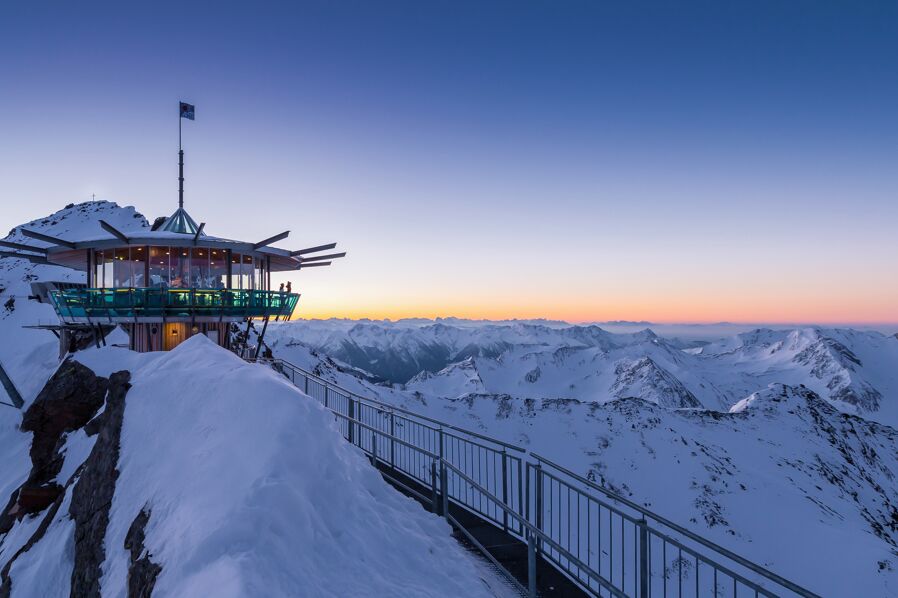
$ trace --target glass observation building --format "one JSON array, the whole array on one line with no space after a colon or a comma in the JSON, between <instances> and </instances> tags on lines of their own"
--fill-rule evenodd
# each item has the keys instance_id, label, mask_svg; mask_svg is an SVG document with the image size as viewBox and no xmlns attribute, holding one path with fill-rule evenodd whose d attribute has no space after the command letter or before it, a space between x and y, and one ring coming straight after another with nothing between
<instances>
[{"instance_id":1,"label":"glass observation building","mask_svg":"<svg viewBox=\"0 0 898 598\"><path fill-rule=\"evenodd\" d=\"M59 316L60 325L52 327L64 333L79 329L104 330L118 324L128 333L130 348L139 351L170 350L192 335L204 334L223 347L230 347L236 323L259 319L264 321L262 336L269 319L290 319L299 299L299 294L272 287L271 274L327 265L346 253L323 255L319 253L336 247L334 243L292 251L270 246L288 236L289 231L259 242L245 242L205 235L204 223L198 225L182 207L156 228L121 231L100 220L104 235L88 240L67 240L24 229L21 234L50 245L41 246L21 245L17 248L31 253L17 256L85 271L87 284L50 286L45 293Z\"/></svg>"}]
</instances>

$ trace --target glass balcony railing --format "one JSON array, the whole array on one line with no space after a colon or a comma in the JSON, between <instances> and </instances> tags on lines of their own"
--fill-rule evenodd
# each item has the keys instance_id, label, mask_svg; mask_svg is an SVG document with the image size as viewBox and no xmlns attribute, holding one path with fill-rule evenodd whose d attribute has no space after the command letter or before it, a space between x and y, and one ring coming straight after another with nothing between
<instances>
[{"instance_id":1,"label":"glass balcony railing","mask_svg":"<svg viewBox=\"0 0 898 598\"><path fill-rule=\"evenodd\" d=\"M111 289L79 289L51 290L50 297L58 314L63 321L85 321L95 319L111 319L213 317L289 317L295 308L300 294L273 291L222 289L115 288Z\"/></svg>"}]
</instances>

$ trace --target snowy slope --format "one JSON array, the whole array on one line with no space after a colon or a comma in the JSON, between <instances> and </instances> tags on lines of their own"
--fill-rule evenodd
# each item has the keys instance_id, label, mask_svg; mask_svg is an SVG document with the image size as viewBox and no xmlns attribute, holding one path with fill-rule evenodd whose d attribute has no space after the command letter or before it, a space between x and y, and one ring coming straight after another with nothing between
<instances>
[{"instance_id":1,"label":"snowy slope","mask_svg":"<svg viewBox=\"0 0 898 598\"><path fill-rule=\"evenodd\" d=\"M0 362L25 400L27 406L34 398L48 377L58 366L58 339L49 331L24 328L22 326L58 322L52 306L27 299L31 292L30 283L37 280L84 282L84 273L57 266L32 264L26 260L0 257ZM111 202L99 201L69 206L51 215L22 225L28 229L73 240L95 236L101 231L98 222L101 218L122 230L148 227L147 220L132 207L120 207ZM0 404L0 505L4 504L14 489L23 482L28 473L30 438L18 430L22 414L18 411ZM40 246L47 244L22 236L16 227L4 240ZM0 401L10 401L0 386Z\"/></svg>"},{"instance_id":2,"label":"snowy slope","mask_svg":"<svg viewBox=\"0 0 898 598\"><path fill-rule=\"evenodd\" d=\"M250 365L198 335L168 353L139 354L112 347L79 352L78 359L104 377L123 369L131 371L131 387L126 393L116 481L105 536L101 586L103 596L126 596L133 555L124 547L142 511L148 514L140 553L161 569L155 582L155 596L458 596L491 596L490 584L501 585L451 537L448 525L387 485L356 450L342 440L331 415L268 368ZM72 573L72 521L65 513L72 501L70 490L43 538L14 560L9 572L13 596L67 595ZM0 569L10 557L9 543L19 544L34 531L38 517L22 519L0 542ZM89 450L74 434L65 439L72 453L83 459Z\"/></svg>"}]
</instances>

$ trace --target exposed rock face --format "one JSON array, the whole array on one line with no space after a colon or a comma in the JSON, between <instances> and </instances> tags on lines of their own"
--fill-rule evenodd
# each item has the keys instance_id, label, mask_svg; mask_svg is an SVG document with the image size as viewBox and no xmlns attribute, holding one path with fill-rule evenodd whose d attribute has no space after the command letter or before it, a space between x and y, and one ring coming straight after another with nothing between
<instances>
[{"instance_id":1,"label":"exposed rock face","mask_svg":"<svg viewBox=\"0 0 898 598\"><path fill-rule=\"evenodd\" d=\"M75 523L75 559L71 582L71 597L100 597L101 566L105 558L104 540L109 519L109 513L118 475L117 465L119 457L120 436L124 413L125 395L129 387L130 372L115 372L110 378L105 411L99 418L97 440L83 467L80 477L73 490L72 501L69 511Z\"/></svg>"},{"instance_id":2,"label":"exposed rock face","mask_svg":"<svg viewBox=\"0 0 898 598\"><path fill-rule=\"evenodd\" d=\"M55 518L67 492L72 492L69 514L75 523L75 554L70 597L99 597L101 565L105 557L104 542L112 498L114 493L125 395L129 387L130 373L125 371L115 373L108 379L98 376L78 362L66 361L50 379L23 417L22 429L33 433L31 452L32 469L27 480L13 495L0 517L0 535L8 532L17 521L28 515L38 515L43 518L34 533L7 563L0 573L0 598L10 596L13 582L9 575L13 562L42 539ZM64 461L60 451L65 441L64 434L83 428L87 434L97 438L88 458L67 480L56 480ZM101 415L96 415L105 402L105 409ZM152 590L152 582L143 586Z\"/></svg>"},{"instance_id":3,"label":"exposed rock face","mask_svg":"<svg viewBox=\"0 0 898 598\"><path fill-rule=\"evenodd\" d=\"M162 569L160 565L152 562L149 554L145 549L144 543L145 535L145 528L150 518L150 513L145 507L137 516L130 526L125 539L124 546L130 553L130 565L128 573L128 598L150 598L155 582Z\"/></svg>"},{"instance_id":4,"label":"exposed rock face","mask_svg":"<svg viewBox=\"0 0 898 598\"><path fill-rule=\"evenodd\" d=\"M103 404L109 380L98 376L81 364L73 361L66 361L50 379L23 416L21 430L34 433L30 452L32 467L28 478L12 496L6 508L0 516L0 534L6 533L16 521L27 515L41 512L55 502L63 491L63 486L54 481L62 466L63 459L59 451L64 433L81 428L91 420Z\"/></svg>"},{"instance_id":5,"label":"exposed rock face","mask_svg":"<svg viewBox=\"0 0 898 598\"><path fill-rule=\"evenodd\" d=\"M31 452L32 468L28 478L13 495L0 517L0 535L8 532L17 521L28 515L40 515L42 520L33 534L0 571L0 597L9 596L13 587L9 572L15 560L41 540L54 519L69 488L74 484L73 497L70 513L76 521L76 566L73 573L71 596L99 596L99 561L92 570L89 555L98 553L102 556L108 509L114 488L114 472L118 457L119 435L124 408L124 396L128 386L129 372L118 372L109 379L98 376L78 362L66 361L50 379L23 416L22 429L33 433ZM99 435L88 460L63 484L56 480L63 464L60 450L64 444L64 434L86 427ZM105 401L106 409L101 416L95 417ZM86 529L93 533L82 533L80 543L77 531ZM96 585L82 583L86 579L96 579ZM93 575L83 572L95 570Z\"/></svg>"}]
</instances>

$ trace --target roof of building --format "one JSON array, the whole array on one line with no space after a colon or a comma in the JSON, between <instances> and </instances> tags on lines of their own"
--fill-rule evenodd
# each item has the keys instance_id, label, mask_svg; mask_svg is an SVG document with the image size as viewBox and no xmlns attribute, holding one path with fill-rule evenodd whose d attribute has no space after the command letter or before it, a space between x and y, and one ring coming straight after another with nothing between
<instances>
[{"instance_id":1,"label":"roof of building","mask_svg":"<svg viewBox=\"0 0 898 598\"><path fill-rule=\"evenodd\" d=\"M189 214L181 206L161 225L160 230L170 232L185 234L196 235L199 229L199 227Z\"/></svg>"},{"instance_id":2,"label":"roof of building","mask_svg":"<svg viewBox=\"0 0 898 598\"><path fill-rule=\"evenodd\" d=\"M326 255L308 255L336 247L334 243L292 251L270 246L289 236L289 230L256 243L229 239L207 235L204 231L204 223L199 224L182 208L178 208L156 231L144 227L134 230L119 230L101 220L99 225L106 233L90 238L64 239L21 228L22 234L51 245L37 246L18 245L17 249L38 252L41 256L19 255L25 258L45 259L49 262L80 270L87 269L87 251L128 246L149 246L200 247L230 250L234 252L270 260L271 271L288 271L310 266L322 266L331 264L327 260L343 257L345 253Z\"/></svg>"}]
</instances>

